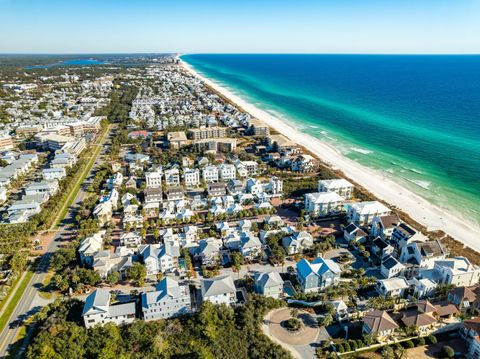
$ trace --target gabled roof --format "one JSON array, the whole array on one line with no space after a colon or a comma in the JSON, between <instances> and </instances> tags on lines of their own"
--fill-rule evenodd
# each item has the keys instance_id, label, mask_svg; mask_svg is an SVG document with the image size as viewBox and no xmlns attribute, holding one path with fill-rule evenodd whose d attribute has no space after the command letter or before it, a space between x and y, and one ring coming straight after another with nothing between
<instances>
[{"instance_id":1,"label":"gabled roof","mask_svg":"<svg viewBox=\"0 0 480 359\"><path fill-rule=\"evenodd\" d=\"M202 280L202 293L204 297L213 296L219 295L227 293L236 293L236 288L233 280L230 275L224 275L226 276L221 276L213 278L205 279Z\"/></svg>"},{"instance_id":2,"label":"gabled roof","mask_svg":"<svg viewBox=\"0 0 480 359\"><path fill-rule=\"evenodd\" d=\"M364 315L363 320L364 324L369 328L372 333L382 332L384 331L397 329L398 327L397 323L393 319L386 311L376 310L369 312Z\"/></svg>"},{"instance_id":3,"label":"gabled roof","mask_svg":"<svg viewBox=\"0 0 480 359\"><path fill-rule=\"evenodd\" d=\"M421 327L433 324L437 321L433 316L427 313L423 313L416 311L408 311L403 314L403 315L401 319L400 319L404 325L408 327L411 326L417 327Z\"/></svg>"},{"instance_id":4,"label":"gabled roof","mask_svg":"<svg viewBox=\"0 0 480 359\"><path fill-rule=\"evenodd\" d=\"M455 315L459 314L459 311L455 305L446 301L440 301L442 302L438 302L434 303L435 311L435 313L439 316Z\"/></svg>"},{"instance_id":5,"label":"gabled roof","mask_svg":"<svg viewBox=\"0 0 480 359\"><path fill-rule=\"evenodd\" d=\"M108 312L108 308L110 303L110 294L108 290L102 289L97 289L86 298L85 304L83 309L82 316L104 312Z\"/></svg>"},{"instance_id":6,"label":"gabled roof","mask_svg":"<svg viewBox=\"0 0 480 359\"><path fill-rule=\"evenodd\" d=\"M477 298L477 295L468 287L457 287L449 291L449 295L455 296L461 299L461 300L466 299L470 302L474 302Z\"/></svg>"},{"instance_id":7,"label":"gabled roof","mask_svg":"<svg viewBox=\"0 0 480 359\"><path fill-rule=\"evenodd\" d=\"M256 273L255 276L255 284L259 287L264 288L268 288L277 286L282 285L283 287L283 280L277 272L268 272L264 273Z\"/></svg>"},{"instance_id":8,"label":"gabled roof","mask_svg":"<svg viewBox=\"0 0 480 359\"><path fill-rule=\"evenodd\" d=\"M341 271L339 267L336 263L331 260L319 257L310 262L304 259L297 263L296 268L297 266L297 273L304 278L309 277L307 276L314 275L321 276L329 271L333 272L335 274L339 274Z\"/></svg>"},{"instance_id":9,"label":"gabled roof","mask_svg":"<svg viewBox=\"0 0 480 359\"><path fill-rule=\"evenodd\" d=\"M392 215L381 216L379 217L379 221L381 222L384 229L387 229L392 228L400 223L400 220L397 214L390 214Z\"/></svg>"},{"instance_id":10,"label":"gabled roof","mask_svg":"<svg viewBox=\"0 0 480 359\"><path fill-rule=\"evenodd\" d=\"M424 301L418 301L416 304L418 312L419 311L423 313L431 313L435 312L436 309L434 305L427 300L422 300Z\"/></svg>"},{"instance_id":11,"label":"gabled roof","mask_svg":"<svg viewBox=\"0 0 480 359\"><path fill-rule=\"evenodd\" d=\"M400 263L397 259L392 256L387 256L382 262L382 266L389 270L400 264Z\"/></svg>"}]
</instances>

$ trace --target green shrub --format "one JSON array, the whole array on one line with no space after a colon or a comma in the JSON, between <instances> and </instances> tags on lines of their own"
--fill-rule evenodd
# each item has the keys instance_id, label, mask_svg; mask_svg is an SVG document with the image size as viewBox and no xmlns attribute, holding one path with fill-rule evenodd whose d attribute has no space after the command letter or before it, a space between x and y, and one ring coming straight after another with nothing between
<instances>
[{"instance_id":1,"label":"green shrub","mask_svg":"<svg viewBox=\"0 0 480 359\"><path fill-rule=\"evenodd\" d=\"M442 355L447 358L453 358L455 354L455 352L453 348L449 346L443 346L442 351Z\"/></svg>"},{"instance_id":2,"label":"green shrub","mask_svg":"<svg viewBox=\"0 0 480 359\"><path fill-rule=\"evenodd\" d=\"M437 338L433 335L429 335L428 338L428 343L431 344L436 344L437 342Z\"/></svg>"},{"instance_id":3,"label":"green shrub","mask_svg":"<svg viewBox=\"0 0 480 359\"><path fill-rule=\"evenodd\" d=\"M357 339L356 344L357 342L357 348L361 348L365 346L364 342L360 339Z\"/></svg>"},{"instance_id":4,"label":"green shrub","mask_svg":"<svg viewBox=\"0 0 480 359\"><path fill-rule=\"evenodd\" d=\"M346 352L350 352L352 350L350 345L347 341L345 344L344 342L344 347Z\"/></svg>"},{"instance_id":5,"label":"green shrub","mask_svg":"<svg viewBox=\"0 0 480 359\"><path fill-rule=\"evenodd\" d=\"M337 350L340 354L341 353L345 352L345 348L344 347L340 342L337 346Z\"/></svg>"},{"instance_id":6,"label":"green shrub","mask_svg":"<svg viewBox=\"0 0 480 359\"><path fill-rule=\"evenodd\" d=\"M356 350L358 349L358 345L357 345L356 341L353 340L349 341L350 345L350 347L353 349L351 350Z\"/></svg>"},{"instance_id":7,"label":"green shrub","mask_svg":"<svg viewBox=\"0 0 480 359\"><path fill-rule=\"evenodd\" d=\"M413 340L408 340L402 343L404 347L404 348L409 349L414 348L415 346L413 342L411 341Z\"/></svg>"},{"instance_id":8,"label":"green shrub","mask_svg":"<svg viewBox=\"0 0 480 359\"><path fill-rule=\"evenodd\" d=\"M422 337L418 338L416 340L416 345L419 346L424 346L425 344L425 339Z\"/></svg>"}]
</instances>

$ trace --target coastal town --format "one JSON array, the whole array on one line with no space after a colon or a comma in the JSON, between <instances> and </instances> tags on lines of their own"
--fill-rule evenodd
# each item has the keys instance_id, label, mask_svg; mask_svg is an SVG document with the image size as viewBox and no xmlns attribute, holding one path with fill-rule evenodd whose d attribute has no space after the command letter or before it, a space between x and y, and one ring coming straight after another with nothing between
<instances>
[{"instance_id":1,"label":"coastal town","mask_svg":"<svg viewBox=\"0 0 480 359\"><path fill-rule=\"evenodd\" d=\"M36 358L77 357L137 357L370 358L407 358L427 352L434 357L480 358L480 254L439 231L430 231L401 211L378 198L303 147L209 86L174 55L159 55L139 60L134 66L119 64L24 69L0 71L0 222L0 356Z\"/></svg>"}]
</instances>

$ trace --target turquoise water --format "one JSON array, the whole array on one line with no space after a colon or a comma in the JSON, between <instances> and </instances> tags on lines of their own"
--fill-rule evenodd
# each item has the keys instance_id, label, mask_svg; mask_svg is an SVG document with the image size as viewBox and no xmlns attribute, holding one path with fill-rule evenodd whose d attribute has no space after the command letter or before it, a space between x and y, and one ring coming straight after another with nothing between
<instances>
[{"instance_id":1,"label":"turquoise water","mask_svg":"<svg viewBox=\"0 0 480 359\"><path fill-rule=\"evenodd\" d=\"M44 68L56 67L61 66L82 66L99 65L107 63L105 62L100 60L92 59L74 59L70 60L66 60L44 65L36 65L24 67L27 69Z\"/></svg>"},{"instance_id":2,"label":"turquoise water","mask_svg":"<svg viewBox=\"0 0 480 359\"><path fill-rule=\"evenodd\" d=\"M434 203L455 212L472 221L480 223L480 63L480 56L348 55L185 55L181 58L199 72L232 91L254 105L296 125L300 129L334 146L346 156L364 165L378 170Z\"/></svg>"}]
</instances>

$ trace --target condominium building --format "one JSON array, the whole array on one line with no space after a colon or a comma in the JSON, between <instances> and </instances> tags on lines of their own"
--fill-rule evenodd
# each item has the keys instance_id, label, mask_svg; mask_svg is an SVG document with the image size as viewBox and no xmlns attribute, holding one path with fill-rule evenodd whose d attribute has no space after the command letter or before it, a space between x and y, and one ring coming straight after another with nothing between
<instances>
[{"instance_id":1,"label":"condominium building","mask_svg":"<svg viewBox=\"0 0 480 359\"><path fill-rule=\"evenodd\" d=\"M228 128L226 127L221 127L215 126L211 127L202 127L188 130L188 137L195 141L196 140L215 138L227 137L228 133Z\"/></svg>"}]
</instances>

